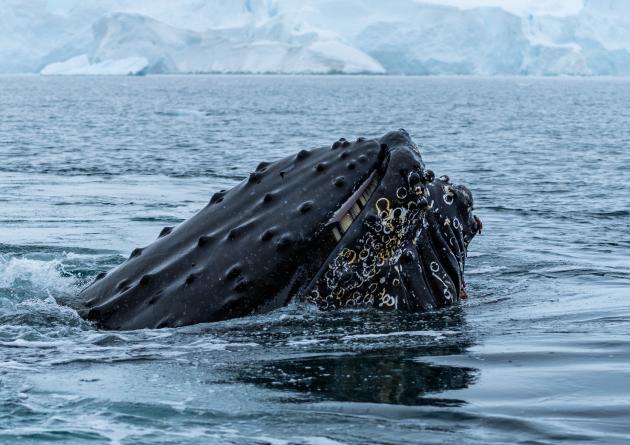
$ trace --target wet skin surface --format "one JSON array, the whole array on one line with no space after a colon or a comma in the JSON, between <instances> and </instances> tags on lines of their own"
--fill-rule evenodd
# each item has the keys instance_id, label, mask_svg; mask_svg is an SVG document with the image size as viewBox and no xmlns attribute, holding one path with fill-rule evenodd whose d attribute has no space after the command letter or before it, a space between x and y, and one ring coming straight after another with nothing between
<instances>
[{"instance_id":1,"label":"wet skin surface","mask_svg":"<svg viewBox=\"0 0 630 445\"><path fill-rule=\"evenodd\" d=\"M205 208L177 227L164 227L155 242L146 247L134 249L127 261L111 272L101 274L80 296L79 313L106 329L130 329L176 327L267 312L285 305L295 299L305 299L323 309L346 307L370 307L416 311L436 309L457 302L464 294L464 265L468 244L481 227L472 212L473 204L471 192L465 187L451 185L447 176L437 177L424 166L418 148L405 130L397 130L375 140L358 139L352 143L344 139L312 151L304 150L275 162L262 162L249 177L233 189L215 193Z\"/></svg>"}]
</instances>

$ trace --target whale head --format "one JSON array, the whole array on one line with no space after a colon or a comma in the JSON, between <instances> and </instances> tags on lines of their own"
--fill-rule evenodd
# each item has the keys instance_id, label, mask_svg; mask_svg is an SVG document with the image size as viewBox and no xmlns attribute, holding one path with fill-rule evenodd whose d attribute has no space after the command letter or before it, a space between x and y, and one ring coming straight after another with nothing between
<instances>
[{"instance_id":1,"label":"whale head","mask_svg":"<svg viewBox=\"0 0 630 445\"><path fill-rule=\"evenodd\" d=\"M107 329L126 329L172 327L221 320L264 312L280 307L297 298L311 302L324 309L351 306L371 306L412 310L425 310L453 303L463 296L463 270L468 245L480 228L480 222L472 213L472 195L467 188L451 184L446 177L437 178L425 166L418 149L405 130L397 130L377 139L338 140L330 146L302 151L271 163L263 162L244 180L232 189L215 193L203 209L176 227L163 229L156 241L145 247L134 249L129 259L107 274L103 274L80 294L79 313Z\"/></svg>"}]
</instances>

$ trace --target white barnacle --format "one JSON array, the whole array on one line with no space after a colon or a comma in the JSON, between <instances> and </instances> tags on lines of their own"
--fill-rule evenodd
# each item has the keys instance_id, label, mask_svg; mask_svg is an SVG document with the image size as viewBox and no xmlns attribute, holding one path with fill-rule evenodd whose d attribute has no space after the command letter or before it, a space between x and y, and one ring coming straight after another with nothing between
<instances>
[{"instance_id":1,"label":"white barnacle","mask_svg":"<svg viewBox=\"0 0 630 445\"><path fill-rule=\"evenodd\" d=\"M398 306L397 305L397 299L389 294L386 294L381 297L381 302L378 306L383 306L384 305L390 307Z\"/></svg>"}]
</instances>

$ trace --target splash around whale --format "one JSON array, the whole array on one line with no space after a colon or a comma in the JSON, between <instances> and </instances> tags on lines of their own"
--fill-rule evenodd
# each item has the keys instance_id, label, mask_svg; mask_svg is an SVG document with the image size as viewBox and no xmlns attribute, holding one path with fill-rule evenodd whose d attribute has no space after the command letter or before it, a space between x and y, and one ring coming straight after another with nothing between
<instances>
[{"instance_id":1,"label":"splash around whale","mask_svg":"<svg viewBox=\"0 0 630 445\"><path fill-rule=\"evenodd\" d=\"M165 227L151 245L133 250L128 260L110 272L98 275L95 281L81 292L75 305L80 314L103 328L120 330L173 327L216 321L270 311L297 299L310 302L322 309L349 307L373 307L392 310L423 311L450 305L465 297L464 268L469 242L481 229L481 222L473 213L473 196L465 186L451 184L447 176L437 177L425 167L418 148L404 129L388 133L379 139L338 140L331 146L302 151L271 163L262 162L248 178L230 190L215 193L203 209L176 227Z\"/></svg>"}]
</instances>

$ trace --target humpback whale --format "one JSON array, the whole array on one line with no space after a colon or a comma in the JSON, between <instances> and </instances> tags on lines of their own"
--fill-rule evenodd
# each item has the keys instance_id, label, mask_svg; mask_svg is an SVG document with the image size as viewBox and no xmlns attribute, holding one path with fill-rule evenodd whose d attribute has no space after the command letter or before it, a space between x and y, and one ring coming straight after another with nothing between
<instances>
[{"instance_id":1,"label":"humpback whale","mask_svg":"<svg viewBox=\"0 0 630 445\"><path fill-rule=\"evenodd\" d=\"M176 227L165 227L152 244L132 250L130 258L108 273L102 273L78 295L77 309L82 316L104 329L125 330L184 326L262 313L281 307L296 299L312 303L323 309L350 307L372 307L390 310L425 311L450 305L465 297L464 268L469 243L482 228L480 219L473 214L473 196L466 186L452 184L447 176L436 177L424 164L418 148L404 128L377 139L338 140L329 146L299 152L274 162L261 162L253 173L233 188L215 193L203 209Z\"/></svg>"}]
</instances>

